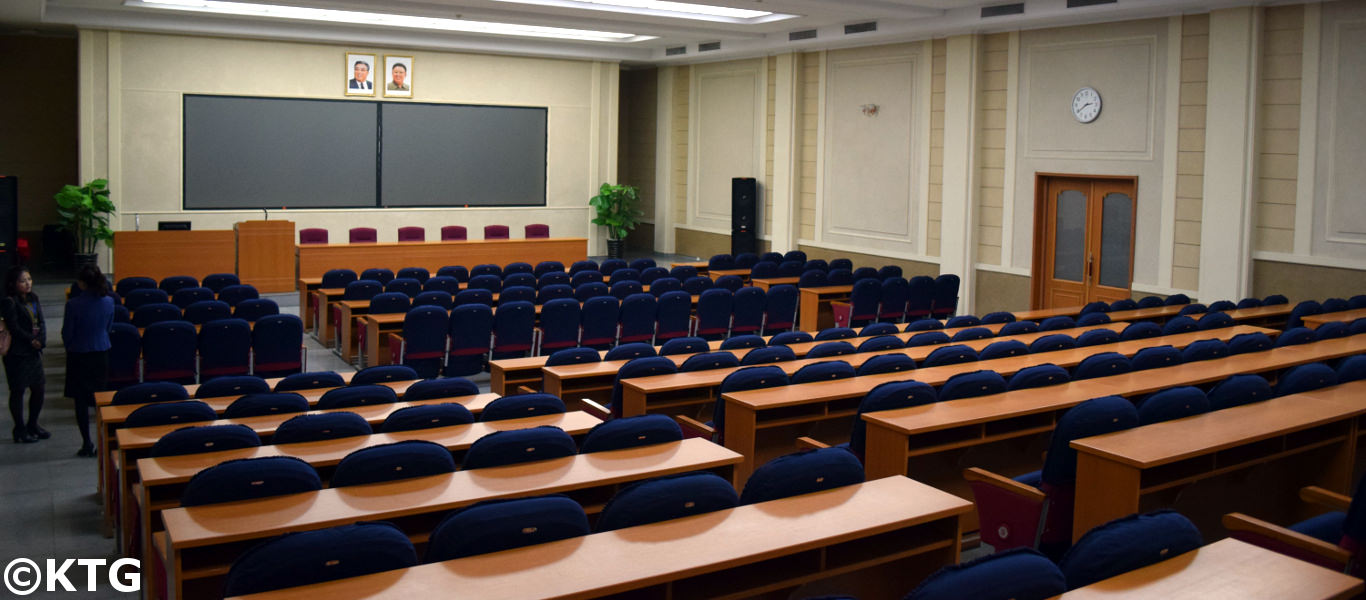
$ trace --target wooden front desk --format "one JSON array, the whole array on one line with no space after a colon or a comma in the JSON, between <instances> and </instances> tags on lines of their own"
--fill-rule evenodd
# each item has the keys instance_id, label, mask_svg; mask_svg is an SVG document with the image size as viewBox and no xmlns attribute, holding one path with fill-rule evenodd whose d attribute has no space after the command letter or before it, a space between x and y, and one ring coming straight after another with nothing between
<instances>
[{"instance_id":1,"label":"wooden front desk","mask_svg":"<svg viewBox=\"0 0 1366 600\"><path fill-rule=\"evenodd\" d=\"M236 273L236 236L233 230L196 230L192 231L118 231L114 232L113 269L116 277L143 276L159 280L169 276L188 275L200 280L213 273Z\"/></svg>"},{"instance_id":2,"label":"wooden front desk","mask_svg":"<svg viewBox=\"0 0 1366 600\"><path fill-rule=\"evenodd\" d=\"M858 593L862 598L899 597L936 568L956 563L959 550L959 519L972 508L970 503L906 478L896 477L688 517L494 553L249 596L254 600L279 600L301 598L412 600L447 591L482 600L582 599L618 596L685 599L730 599L760 597L808 597L822 593Z\"/></svg>"},{"instance_id":3,"label":"wooden front desk","mask_svg":"<svg viewBox=\"0 0 1366 600\"><path fill-rule=\"evenodd\" d=\"M587 240L583 238L545 238L530 239L411 242L392 242L368 244L319 244L297 245L295 249L298 262L298 278L321 277L327 270L343 268L359 271L366 268L388 268L396 272L403 267L423 267L434 273L442 266L452 265L507 264L511 262L527 262L533 264L544 261L558 261L568 265L587 258Z\"/></svg>"}]
</instances>

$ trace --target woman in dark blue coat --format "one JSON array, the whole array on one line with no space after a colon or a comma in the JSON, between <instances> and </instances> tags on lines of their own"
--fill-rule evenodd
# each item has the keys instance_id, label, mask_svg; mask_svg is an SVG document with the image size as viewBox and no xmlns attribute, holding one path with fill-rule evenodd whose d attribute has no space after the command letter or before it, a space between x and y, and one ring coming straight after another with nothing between
<instances>
[{"instance_id":1,"label":"woman in dark blue coat","mask_svg":"<svg viewBox=\"0 0 1366 600\"><path fill-rule=\"evenodd\" d=\"M0 301L0 316L11 335L11 345L3 360L10 393L9 408L14 422L13 439L15 443L30 443L49 438L50 434L39 425L38 418L43 405L45 376L42 365L42 352L46 345L46 326L38 297L32 291L33 281L29 270L21 265L9 268L5 279L4 296ZM25 391L29 392L29 416L24 419L23 400Z\"/></svg>"},{"instance_id":2,"label":"woman in dark blue coat","mask_svg":"<svg viewBox=\"0 0 1366 600\"><path fill-rule=\"evenodd\" d=\"M78 428L84 441L77 456L88 457L95 456L89 425L89 410L95 406L94 393L105 388L107 379L108 355L111 344L109 334L113 319L114 306L112 298L108 294L108 282L97 265L89 264L80 267L77 277L78 293L74 293L65 306L62 335L66 350L67 363L64 395L74 399Z\"/></svg>"}]
</instances>

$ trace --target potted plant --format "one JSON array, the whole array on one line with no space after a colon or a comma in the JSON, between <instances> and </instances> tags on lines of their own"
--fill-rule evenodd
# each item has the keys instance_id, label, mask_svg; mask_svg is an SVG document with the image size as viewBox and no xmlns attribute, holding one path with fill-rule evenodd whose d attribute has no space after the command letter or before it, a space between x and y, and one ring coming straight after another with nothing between
<instances>
[{"instance_id":1,"label":"potted plant","mask_svg":"<svg viewBox=\"0 0 1366 600\"><path fill-rule=\"evenodd\" d=\"M638 188L628 185L614 185L603 183L598 194L590 199L590 205L596 210L597 216L591 223L606 226L608 231L608 255L613 258L621 258L625 238L635 228L642 213L637 207L639 201Z\"/></svg>"},{"instance_id":2,"label":"potted plant","mask_svg":"<svg viewBox=\"0 0 1366 600\"><path fill-rule=\"evenodd\" d=\"M113 232L109 226L109 218L116 208L110 197L107 179L96 179L83 186L66 185L55 195L60 219L60 227L72 235L75 242L75 262L77 266L95 262L97 243L101 241L112 244Z\"/></svg>"}]
</instances>

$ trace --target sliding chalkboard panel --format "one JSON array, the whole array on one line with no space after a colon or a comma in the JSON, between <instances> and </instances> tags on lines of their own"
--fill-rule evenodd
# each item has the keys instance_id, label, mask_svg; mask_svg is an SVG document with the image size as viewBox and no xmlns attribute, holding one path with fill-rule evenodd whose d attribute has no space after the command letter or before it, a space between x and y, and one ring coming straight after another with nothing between
<instances>
[{"instance_id":1,"label":"sliding chalkboard panel","mask_svg":"<svg viewBox=\"0 0 1366 600\"><path fill-rule=\"evenodd\" d=\"M375 207L377 203L376 139L377 103L294 99L185 95L183 107L183 207L189 209Z\"/></svg>"},{"instance_id":2,"label":"sliding chalkboard panel","mask_svg":"<svg viewBox=\"0 0 1366 600\"><path fill-rule=\"evenodd\" d=\"M382 150L381 173L383 206L543 206L546 201L546 108L398 103L383 103L381 109Z\"/></svg>"}]
</instances>

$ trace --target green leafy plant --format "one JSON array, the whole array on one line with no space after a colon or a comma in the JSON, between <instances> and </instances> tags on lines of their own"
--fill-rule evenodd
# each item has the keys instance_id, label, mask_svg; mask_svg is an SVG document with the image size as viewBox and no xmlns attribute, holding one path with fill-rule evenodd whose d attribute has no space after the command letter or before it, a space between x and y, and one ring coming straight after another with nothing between
<instances>
[{"instance_id":1,"label":"green leafy plant","mask_svg":"<svg viewBox=\"0 0 1366 600\"><path fill-rule=\"evenodd\" d=\"M598 194L590 199L590 204L598 213L591 223L607 226L610 240L623 240L636 226L643 213L637 207L639 202L638 188L628 185L614 185L603 183Z\"/></svg>"},{"instance_id":2,"label":"green leafy plant","mask_svg":"<svg viewBox=\"0 0 1366 600\"><path fill-rule=\"evenodd\" d=\"M76 241L77 254L94 254L99 241L112 243L114 231L109 227L109 218L116 208L110 197L107 179L96 179L83 186L66 185L55 196L61 221L60 225L62 229L71 232Z\"/></svg>"}]
</instances>

